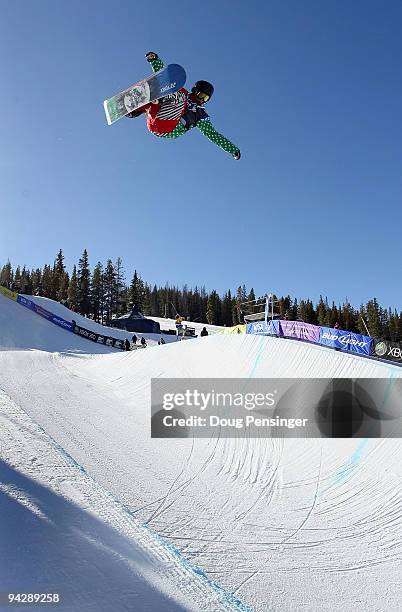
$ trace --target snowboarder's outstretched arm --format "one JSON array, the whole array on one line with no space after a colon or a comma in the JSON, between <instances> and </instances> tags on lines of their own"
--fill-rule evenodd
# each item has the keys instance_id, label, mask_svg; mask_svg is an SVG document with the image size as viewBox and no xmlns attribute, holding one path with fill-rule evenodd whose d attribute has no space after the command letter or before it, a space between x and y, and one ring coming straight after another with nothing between
<instances>
[{"instance_id":1,"label":"snowboarder's outstretched arm","mask_svg":"<svg viewBox=\"0 0 402 612\"><path fill-rule=\"evenodd\" d=\"M149 51L151 52L146 53L146 57L147 61L151 64L152 72L156 72L164 68L164 63L155 52Z\"/></svg>"},{"instance_id":2,"label":"snowboarder's outstretched arm","mask_svg":"<svg viewBox=\"0 0 402 612\"><path fill-rule=\"evenodd\" d=\"M221 148L225 151L229 153L236 159L240 159L240 150L230 141L224 136L215 130L209 118L201 119L197 124L197 126L202 133L215 144Z\"/></svg>"}]
</instances>

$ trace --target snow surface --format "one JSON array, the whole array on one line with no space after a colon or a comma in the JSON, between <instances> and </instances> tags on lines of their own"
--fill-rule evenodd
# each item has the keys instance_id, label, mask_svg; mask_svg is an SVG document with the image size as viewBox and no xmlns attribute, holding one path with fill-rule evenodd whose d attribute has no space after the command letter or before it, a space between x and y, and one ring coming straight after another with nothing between
<instances>
[{"instance_id":1,"label":"snow surface","mask_svg":"<svg viewBox=\"0 0 402 612\"><path fill-rule=\"evenodd\" d=\"M228 595L218 588L212 588L206 579L183 561L174 549L165 545L152 531L141 525L122 504L100 486L23 411L4 392L0 390L1 455L0 459L1 571L2 592L57 593L62 599L62 603L47 608L77 611L124 611L128 610L169 611L198 610L206 602L210 609L225 611L240 607L230 604ZM13 605L12 609L23 610L32 607L25 605Z\"/></svg>"},{"instance_id":2,"label":"snow surface","mask_svg":"<svg viewBox=\"0 0 402 612\"><path fill-rule=\"evenodd\" d=\"M60 585L77 606L65 609L128 610L164 609L163 604L198 610L242 609L242 602L254 610L397 611L402 597L402 443L396 439L254 439L240 436L232 439L150 439L150 377L402 377L400 367L292 340L242 335L218 335L127 353L89 354L99 347L47 322L37 331L41 318L0 295L0 344L6 350L0 351L1 455L4 463L0 475L4 504L6 547L12 562L2 560L11 587L25 576L33 582ZM23 534L41 560L33 564L21 559ZM172 543L181 553L160 566L163 542ZM140 553L148 556L149 572L137 570ZM20 350L36 342L43 332L42 351ZM78 344L76 354L68 343L74 340L87 344L86 352ZM150 528L151 540L141 539L143 524ZM193 570L193 566L201 568L217 588ZM97 602L92 609L85 593L86 586ZM59 547L64 550L60 569L55 562ZM184 566L190 572L182 582L180 574ZM150 600L157 594L162 598L160 606ZM80 571L72 566L83 555ZM43 527L37 539L34 523ZM64 552L70 534L77 535ZM14 326L6 323L10 316L18 322ZM20 514L26 515L19 534ZM129 527L122 527L123 516L129 521ZM73 475L65 477L66 464ZM68 348L62 347L61 333ZM13 544L20 555L12 553Z\"/></svg>"},{"instance_id":3,"label":"snow surface","mask_svg":"<svg viewBox=\"0 0 402 612\"><path fill-rule=\"evenodd\" d=\"M116 352L120 350L91 342L53 324L32 311L1 295L0 296L0 350L19 349L30 350L34 349L53 352L60 351L87 354L95 354ZM57 315L55 306L56 302L49 300L47 304L40 303L43 307ZM69 315L73 314L68 310Z\"/></svg>"}]
</instances>

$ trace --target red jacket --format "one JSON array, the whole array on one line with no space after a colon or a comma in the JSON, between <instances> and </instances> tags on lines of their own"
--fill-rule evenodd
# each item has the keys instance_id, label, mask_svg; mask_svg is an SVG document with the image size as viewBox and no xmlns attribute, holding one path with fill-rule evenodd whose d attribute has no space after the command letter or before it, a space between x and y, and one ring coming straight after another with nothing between
<instances>
[{"instance_id":1,"label":"red jacket","mask_svg":"<svg viewBox=\"0 0 402 612\"><path fill-rule=\"evenodd\" d=\"M172 132L178 124L181 118L185 114L188 104L187 97L189 92L184 87L177 92L167 96L157 103L151 103L146 110L147 126L150 131L157 134L164 134Z\"/></svg>"}]
</instances>

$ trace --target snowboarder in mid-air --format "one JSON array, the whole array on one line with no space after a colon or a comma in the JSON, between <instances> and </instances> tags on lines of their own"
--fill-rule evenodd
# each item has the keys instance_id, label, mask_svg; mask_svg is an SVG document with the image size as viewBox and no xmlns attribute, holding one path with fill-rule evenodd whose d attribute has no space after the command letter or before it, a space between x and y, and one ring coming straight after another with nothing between
<instances>
[{"instance_id":1,"label":"snowboarder in mid-air","mask_svg":"<svg viewBox=\"0 0 402 612\"><path fill-rule=\"evenodd\" d=\"M190 92L184 88L148 104L141 108L125 115L132 118L145 113L146 117L148 130L157 136L167 138L176 138L183 135L191 129L196 127L215 144L233 156L237 161L241 157L240 150L229 140L215 130L203 105L208 102L213 94L215 88L206 81L200 80L195 83ZM151 66L154 73L164 68L164 63L155 52L148 52L145 57Z\"/></svg>"}]
</instances>

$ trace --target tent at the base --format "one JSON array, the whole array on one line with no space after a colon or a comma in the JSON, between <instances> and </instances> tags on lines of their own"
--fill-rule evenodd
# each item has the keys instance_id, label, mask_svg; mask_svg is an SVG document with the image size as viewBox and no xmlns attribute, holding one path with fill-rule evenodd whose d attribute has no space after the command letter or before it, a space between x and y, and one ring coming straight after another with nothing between
<instances>
[{"instance_id":1,"label":"tent at the base","mask_svg":"<svg viewBox=\"0 0 402 612\"><path fill-rule=\"evenodd\" d=\"M112 319L109 324L112 327L123 329L130 332L147 333L153 333L160 334L160 324L151 319L146 318L138 309L137 305L135 305L129 313L118 318Z\"/></svg>"}]
</instances>

